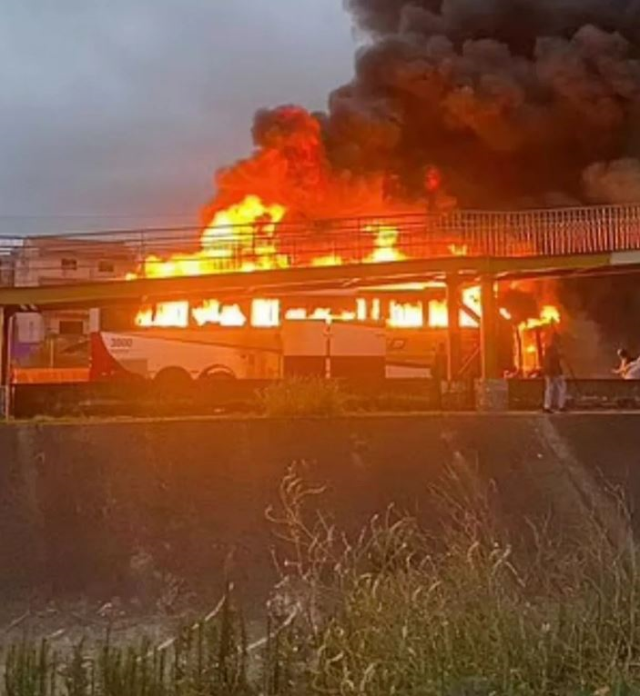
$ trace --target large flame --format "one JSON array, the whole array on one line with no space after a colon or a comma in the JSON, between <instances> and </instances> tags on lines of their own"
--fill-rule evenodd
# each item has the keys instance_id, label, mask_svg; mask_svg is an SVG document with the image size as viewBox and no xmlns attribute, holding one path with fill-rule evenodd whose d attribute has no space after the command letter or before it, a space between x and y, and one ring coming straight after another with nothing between
<instances>
[{"instance_id":1,"label":"large flame","mask_svg":"<svg viewBox=\"0 0 640 696\"><path fill-rule=\"evenodd\" d=\"M213 325L217 325L229 327L242 327L247 323L247 319L238 304L224 305L216 300L206 300L201 304L192 308L192 316L195 322L198 326Z\"/></svg>"},{"instance_id":2,"label":"large flame","mask_svg":"<svg viewBox=\"0 0 640 696\"><path fill-rule=\"evenodd\" d=\"M352 309L333 310L328 307L294 307L283 310L281 300L274 298L254 298L249 304L247 313L236 303L226 304L214 298L194 304L184 301L163 302L141 308L135 319L136 325L142 328L158 327L163 328L186 328L191 324L201 327L207 326L240 327L247 325L257 328L278 328L284 321L294 321L298 320L382 322L391 328L439 328L444 329L448 327L448 309L446 301L432 299L426 304L421 300L404 301L390 300L383 317L381 298L355 298ZM526 351L535 340L534 330L560 324L560 313L557 307L545 304L536 318L531 318L515 327L519 331ZM477 329L482 315L480 286L470 286L462 291L462 302L465 308L460 310L459 322L461 327ZM500 308L500 314L506 321L512 321L512 316L506 308Z\"/></svg>"},{"instance_id":3,"label":"large flame","mask_svg":"<svg viewBox=\"0 0 640 696\"><path fill-rule=\"evenodd\" d=\"M541 368L541 350L542 346L540 332L544 329L554 329L561 321L561 315L559 310L556 306L548 304L542 307L538 317L533 317L519 323L515 328L518 337L519 347L516 361L519 372L523 374L533 373ZM500 312L504 319L513 322L513 315L505 308L501 308Z\"/></svg>"},{"instance_id":4,"label":"large flame","mask_svg":"<svg viewBox=\"0 0 640 696\"><path fill-rule=\"evenodd\" d=\"M143 328L156 327L168 328L170 327L185 328L189 325L190 306L188 301L178 301L174 302L165 302L156 304L155 307L147 307L139 311L135 319L136 325Z\"/></svg>"},{"instance_id":5,"label":"large flame","mask_svg":"<svg viewBox=\"0 0 640 696\"><path fill-rule=\"evenodd\" d=\"M388 326L398 328L419 328L424 326L424 315L422 302L407 302L401 303L393 301L390 304L389 311Z\"/></svg>"},{"instance_id":6,"label":"large flame","mask_svg":"<svg viewBox=\"0 0 640 696\"><path fill-rule=\"evenodd\" d=\"M540 317L529 319L521 324L521 329L528 330L560 323L561 318L559 309L552 305L544 305L540 312Z\"/></svg>"},{"instance_id":7,"label":"large flame","mask_svg":"<svg viewBox=\"0 0 640 696\"><path fill-rule=\"evenodd\" d=\"M216 213L200 237L200 249L192 253L185 252L171 255L167 260L152 254L145 258L139 275L150 278L165 278L185 276L198 276L239 270L244 271L265 270L289 267L287 256L278 252L277 229L287 210L281 205L267 205L255 196L247 196L239 203ZM139 274L133 274L128 278L136 278Z\"/></svg>"},{"instance_id":8,"label":"large flame","mask_svg":"<svg viewBox=\"0 0 640 696\"><path fill-rule=\"evenodd\" d=\"M354 251L337 253L334 239L323 246L322 236L311 242L316 251L301 258L299 249L291 249L291 239L279 233L287 211L286 206L266 203L256 195L249 195L239 202L215 213L201 235L198 251L177 253L164 258L152 254L143 260L139 274L128 277L164 278L215 274L227 272L284 269L301 262L310 266L337 266L346 263L383 263L401 261L410 258L400 229L381 220L376 223L369 223L360 229L364 242L358 250L359 258L353 258ZM282 321L302 319L385 322L390 328L447 328L449 316L446 302L434 299L425 304L422 300L387 303L384 317L380 298L356 300L353 310L334 311L326 307L281 309L280 300L256 298L246 314L239 304L224 304L215 299L206 300L195 306L185 301L163 303L141 309L136 318L136 324L141 327L185 328L191 324L199 326L213 325L235 327L249 325L259 328L278 327ZM480 287L474 286L463 289L459 322L462 327L477 328L482 314ZM560 321L556 307L545 306L538 318L532 319L519 328L523 331ZM466 256L471 252L467 244L448 243L447 250L451 256ZM345 245L339 243L338 248L343 249Z\"/></svg>"},{"instance_id":9,"label":"large flame","mask_svg":"<svg viewBox=\"0 0 640 696\"><path fill-rule=\"evenodd\" d=\"M242 200L226 209L217 211L201 234L198 250L191 252L185 251L162 257L156 254L148 255L142 260L139 271L128 275L127 279L144 278L164 278L208 275L228 272L284 269L299 264L315 267L324 266L338 266L347 263L380 263L401 261L410 258L400 229L381 220L367 224L357 230L362 240L342 256L331 247L336 243L335 237L327 244L320 235L307 235L299 242L282 234L282 224L288 209L280 204L267 204L256 195L248 195ZM468 246L451 244L447 252L452 255L467 255ZM337 240L339 246L349 248L348 239L352 229L343 231L344 240Z\"/></svg>"},{"instance_id":10,"label":"large flame","mask_svg":"<svg viewBox=\"0 0 640 696\"><path fill-rule=\"evenodd\" d=\"M461 309L459 315L459 320L460 326L467 328L478 328L479 323L473 315L482 317L481 296L480 286L471 286L462 290L462 303L470 312ZM430 300L428 307L428 325L435 328L446 328L449 326L448 305L446 300Z\"/></svg>"},{"instance_id":11,"label":"large flame","mask_svg":"<svg viewBox=\"0 0 640 696\"><path fill-rule=\"evenodd\" d=\"M379 263L399 261L406 259L406 255L397 248L399 237L399 229L386 225L379 226L369 226L365 227L365 231L374 235L374 251L364 260L369 263Z\"/></svg>"}]
</instances>

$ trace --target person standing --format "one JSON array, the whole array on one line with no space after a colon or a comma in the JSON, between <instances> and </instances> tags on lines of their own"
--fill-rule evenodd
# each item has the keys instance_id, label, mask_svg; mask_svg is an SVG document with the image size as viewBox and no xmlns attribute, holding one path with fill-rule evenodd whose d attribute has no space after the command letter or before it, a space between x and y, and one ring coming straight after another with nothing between
<instances>
[{"instance_id":1,"label":"person standing","mask_svg":"<svg viewBox=\"0 0 640 696\"><path fill-rule=\"evenodd\" d=\"M551 413L555 410L564 411L566 403L566 381L563 370L559 336L554 332L549 343L544 350L543 363L543 372L545 379L545 390L543 410L547 413Z\"/></svg>"},{"instance_id":2,"label":"person standing","mask_svg":"<svg viewBox=\"0 0 640 696\"><path fill-rule=\"evenodd\" d=\"M632 358L631 354L625 349L620 349L617 353L620 362L619 367L613 370L613 373L627 380L635 380L640 379L640 358L636 359Z\"/></svg>"}]
</instances>

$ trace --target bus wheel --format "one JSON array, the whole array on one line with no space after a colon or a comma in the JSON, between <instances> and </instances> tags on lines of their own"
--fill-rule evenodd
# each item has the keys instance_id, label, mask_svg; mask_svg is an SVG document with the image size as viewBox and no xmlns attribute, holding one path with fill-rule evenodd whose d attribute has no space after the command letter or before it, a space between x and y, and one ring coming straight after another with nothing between
<instances>
[{"instance_id":1,"label":"bus wheel","mask_svg":"<svg viewBox=\"0 0 640 696\"><path fill-rule=\"evenodd\" d=\"M159 371L156 375L153 381L155 389L156 395L164 397L183 397L189 394L192 384L192 380L190 375L185 369L178 367L167 367Z\"/></svg>"},{"instance_id":2,"label":"bus wheel","mask_svg":"<svg viewBox=\"0 0 640 696\"><path fill-rule=\"evenodd\" d=\"M216 365L207 368L199 375L198 380L210 380L221 381L236 380L236 375L228 368L220 365Z\"/></svg>"}]
</instances>

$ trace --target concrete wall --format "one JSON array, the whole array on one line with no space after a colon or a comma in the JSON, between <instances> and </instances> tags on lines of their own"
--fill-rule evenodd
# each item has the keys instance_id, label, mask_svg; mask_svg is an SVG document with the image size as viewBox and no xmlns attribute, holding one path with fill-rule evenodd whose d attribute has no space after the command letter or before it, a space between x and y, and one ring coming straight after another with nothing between
<instances>
[{"instance_id":1,"label":"concrete wall","mask_svg":"<svg viewBox=\"0 0 640 696\"><path fill-rule=\"evenodd\" d=\"M355 530L373 513L391 504L428 517L426 488L437 481L446 465L472 467L485 482L494 481L503 513L515 522L531 515L562 513L565 519L589 497L599 496L601 475L623 486L631 500L640 500L640 414L554 415L449 415L349 417L328 420L206 419L55 423L17 423L0 425L0 590L5 594L37 591L59 595L119 596L147 591L149 583L163 583L165 573L184 579L196 590L218 592L225 568L245 593L259 598L273 578L271 555L274 539L264 516L267 506L277 503L279 481L293 461L311 482L327 485L322 510L348 529Z\"/></svg>"}]
</instances>

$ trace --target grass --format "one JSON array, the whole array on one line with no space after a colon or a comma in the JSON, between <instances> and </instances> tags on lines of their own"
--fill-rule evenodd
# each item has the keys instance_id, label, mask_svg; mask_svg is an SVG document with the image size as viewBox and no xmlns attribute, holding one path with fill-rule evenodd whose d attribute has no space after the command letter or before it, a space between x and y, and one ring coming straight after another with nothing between
<instances>
[{"instance_id":1,"label":"grass","mask_svg":"<svg viewBox=\"0 0 640 696\"><path fill-rule=\"evenodd\" d=\"M260 403L262 411L269 417L289 417L320 416L327 417L340 415L344 412L345 396L336 382L316 377L304 378L300 377L285 380L274 384L266 388L260 395Z\"/></svg>"},{"instance_id":2,"label":"grass","mask_svg":"<svg viewBox=\"0 0 640 696\"><path fill-rule=\"evenodd\" d=\"M433 493L432 504L438 508L439 528L425 531L412 518L392 513L374 521L355 543L344 538L322 520L305 519L304 507L310 493L293 473L283 486L283 513L272 517L293 549L293 567L305 592L305 649L299 693L435 695L595 695L640 693L640 587L635 546L613 544L598 515L586 510L579 536L558 540L532 526L526 544L516 544L491 504L490 495L470 476L453 472L446 484Z\"/></svg>"},{"instance_id":3,"label":"grass","mask_svg":"<svg viewBox=\"0 0 640 696\"><path fill-rule=\"evenodd\" d=\"M430 394L401 394L386 393L375 395L352 395L339 382L316 377L297 377L275 383L262 391L259 397L260 411L270 417L306 417L321 416L328 417L361 412L407 412L428 411L434 409L434 397Z\"/></svg>"},{"instance_id":4,"label":"grass","mask_svg":"<svg viewBox=\"0 0 640 696\"><path fill-rule=\"evenodd\" d=\"M609 516L585 508L581 522L572 532L553 536L544 526L529 524L527 534L516 537L493 505L491 491L470 471L453 470L429 496L437 523L426 529L411 517L391 510L371 522L356 539L347 537L314 512L322 492L309 488L293 468L282 481L278 506L268 512L274 531L286 548L286 569L270 603L265 641L248 646L241 613L228 592L218 610L165 645L118 648L107 639L98 649L79 644L69 655L54 655L46 643L21 642L5 651L4 693L13 696L91 696L255 695L292 696L323 694L382 696L618 696L640 694L640 583L635 545L606 527ZM624 508L611 501L621 526L629 524Z\"/></svg>"},{"instance_id":5,"label":"grass","mask_svg":"<svg viewBox=\"0 0 640 696\"><path fill-rule=\"evenodd\" d=\"M220 604L217 612L192 626L184 628L174 639L159 646L152 646L144 640L137 646L121 647L112 644L108 635L102 644L92 646L81 643L65 654L56 654L46 642L33 643L27 639L9 646L3 655L4 669L2 693L12 696L54 696L59 693L74 696L165 696L176 694L208 694L212 696L247 696L256 692L249 688L247 680L247 645L241 616L234 608L230 593Z\"/></svg>"}]
</instances>

